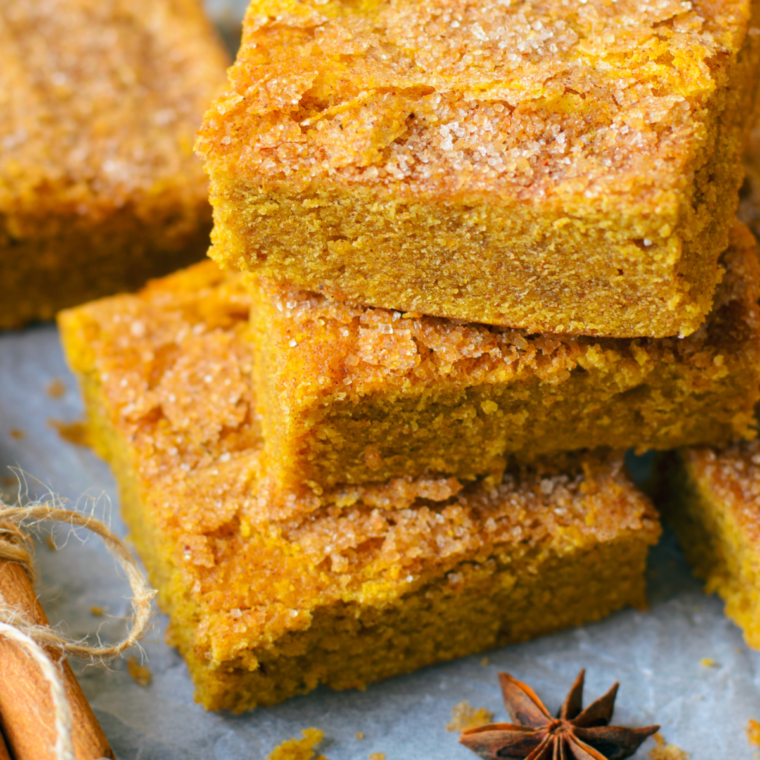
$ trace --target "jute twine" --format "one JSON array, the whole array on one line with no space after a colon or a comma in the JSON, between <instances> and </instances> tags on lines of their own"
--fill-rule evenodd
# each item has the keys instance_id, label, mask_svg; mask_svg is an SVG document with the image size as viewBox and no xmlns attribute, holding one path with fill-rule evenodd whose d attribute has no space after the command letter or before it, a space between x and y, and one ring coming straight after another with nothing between
<instances>
[{"instance_id":1,"label":"jute twine","mask_svg":"<svg viewBox=\"0 0 760 760\"><path fill-rule=\"evenodd\" d=\"M55 521L74 527L82 527L100 536L125 573L131 588L133 616L129 632L119 643L108 646L90 646L83 642L68 639L51 627L35 624L0 597L0 635L22 647L39 667L49 686L54 712L56 733L55 760L75 760L71 735L72 717L61 675L61 662L52 660L45 648L59 652L61 656L72 656L103 664L119 655L137 643L146 631L150 621L152 609L151 602L156 593L150 586L131 553L120 539L100 521L72 510L59 508L55 502L39 502L26 506L10 506L0 499L0 559L20 564L33 583L34 577L31 540L22 527L29 527L43 521Z\"/></svg>"}]
</instances>

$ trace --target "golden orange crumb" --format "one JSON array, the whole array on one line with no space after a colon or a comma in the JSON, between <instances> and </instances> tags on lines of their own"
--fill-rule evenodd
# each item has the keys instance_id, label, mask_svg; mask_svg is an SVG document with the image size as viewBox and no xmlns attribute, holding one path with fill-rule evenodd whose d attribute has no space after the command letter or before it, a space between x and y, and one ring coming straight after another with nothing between
<instances>
[{"instance_id":1,"label":"golden orange crumb","mask_svg":"<svg viewBox=\"0 0 760 760\"><path fill-rule=\"evenodd\" d=\"M713 659L709 658L703 658L700 660L700 664L705 667L713 667L717 664Z\"/></svg>"},{"instance_id":2,"label":"golden orange crumb","mask_svg":"<svg viewBox=\"0 0 760 760\"><path fill-rule=\"evenodd\" d=\"M61 438L67 442L79 446L88 446L88 435L86 423L80 421L69 423L57 420L51 419L47 423L57 430Z\"/></svg>"},{"instance_id":3,"label":"golden orange crumb","mask_svg":"<svg viewBox=\"0 0 760 760\"><path fill-rule=\"evenodd\" d=\"M459 732L472 728L484 725L491 722L493 718L493 713L485 708L475 708L469 705L465 700L452 707L452 718L450 723L446 725L447 730Z\"/></svg>"},{"instance_id":4,"label":"golden orange crumb","mask_svg":"<svg viewBox=\"0 0 760 760\"><path fill-rule=\"evenodd\" d=\"M653 738L658 745L649 751L648 756L650 760L688 760L690 754L674 745L666 743L665 739L660 733L656 733Z\"/></svg>"},{"instance_id":5,"label":"golden orange crumb","mask_svg":"<svg viewBox=\"0 0 760 760\"><path fill-rule=\"evenodd\" d=\"M425 317L399 321L399 312L327 298L282 282L260 278L251 287L253 364L274 501L292 505L294 497L349 503L361 497L403 508L416 498L440 502L459 492L463 483L486 475L499 484L510 461L532 462L539 457L592 447L669 449L699 443L719 445L747 436L760 392L760 314L758 307L760 272L753 236L738 225L722 260L726 273L706 329L682 340L675 338L647 342L547 335Z\"/></svg>"},{"instance_id":6,"label":"golden orange crumb","mask_svg":"<svg viewBox=\"0 0 760 760\"><path fill-rule=\"evenodd\" d=\"M17 440L21 440L25 437L25 433L21 430L16 428L12 428L9 432L11 437Z\"/></svg>"},{"instance_id":7,"label":"golden orange crumb","mask_svg":"<svg viewBox=\"0 0 760 760\"><path fill-rule=\"evenodd\" d=\"M757 747L760 747L760 722L754 719L749 719L746 726L747 739L750 744Z\"/></svg>"},{"instance_id":8,"label":"golden orange crumb","mask_svg":"<svg viewBox=\"0 0 760 760\"><path fill-rule=\"evenodd\" d=\"M355 737L356 735L356 739L360 740L364 739L364 735L363 732L359 731L357 731Z\"/></svg>"},{"instance_id":9,"label":"golden orange crumb","mask_svg":"<svg viewBox=\"0 0 760 760\"><path fill-rule=\"evenodd\" d=\"M275 748L268 756L268 760L311 760L315 757L314 748L323 739L324 735L323 731L312 727L302 730L303 738L299 739L292 738L283 742ZM321 760L322 755L315 760Z\"/></svg>"},{"instance_id":10,"label":"golden orange crumb","mask_svg":"<svg viewBox=\"0 0 760 760\"><path fill-rule=\"evenodd\" d=\"M105 611L102 607L98 606L92 606L90 610L91 614L96 617L100 617L104 615Z\"/></svg>"},{"instance_id":11,"label":"golden orange crumb","mask_svg":"<svg viewBox=\"0 0 760 760\"><path fill-rule=\"evenodd\" d=\"M50 535L46 535L44 541L46 546L49 551L57 551L58 548L52 536Z\"/></svg>"},{"instance_id":12,"label":"golden orange crumb","mask_svg":"<svg viewBox=\"0 0 760 760\"><path fill-rule=\"evenodd\" d=\"M386 757L385 753L373 753L369 755L369 760L386 760Z\"/></svg>"},{"instance_id":13,"label":"golden orange crumb","mask_svg":"<svg viewBox=\"0 0 760 760\"><path fill-rule=\"evenodd\" d=\"M139 663L136 657L130 657L127 661L127 668L130 675L137 684L144 687L148 686L153 678L149 668Z\"/></svg>"},{"instance_id":14,"label":"golden orange crumb","mask_svg":"<svg viewBox=\"0 0 760 760\"><path fill-rule=\"evenodd\" d=\"M48 395L52 398L58 399L64 396L66 392L66 387L62 380L56 378L48 385L47 390Z\"/></svg>"}]
</instances>

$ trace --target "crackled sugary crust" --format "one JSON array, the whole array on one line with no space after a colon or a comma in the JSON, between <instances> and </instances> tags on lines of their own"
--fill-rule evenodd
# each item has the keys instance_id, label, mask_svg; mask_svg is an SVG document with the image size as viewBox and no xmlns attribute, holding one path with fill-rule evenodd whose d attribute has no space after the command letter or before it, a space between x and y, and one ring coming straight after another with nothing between
<instances>
[{"instance_id":1,"label":"crackled sugary crust","mask_svg":"<svg viewBox=\"0 0 760 760\"><path fill-rule=\"evenodd\" d=\"M18 326L33 319L49 319L60 308L142 285L148 279L199 259L206 250L211 222L205 174L191 151L195 133L208 102L222 90L227 57L197 0L34 0L4 0L0 7L0 274L6 294L0 305L0 327Z\"/></svg>"},{"instance_id":2,"label":"crackled sugary crust","mask_svg":"<svg viewBox=\"0 0 760 760\"><path fill-rule=\"evenodd\" d=\"M59 320L68 360L75 372L96 375L104 405L120 418L120 429L129 435L137 450L152 450L152 457L142 457L138 477L147 481L160 478L163 473L180 473L227 461L239 450L260 449L261 437L251 380L252 358L250 342L245 339L251 302L240 277L228 277L213 262L207 261L159 281L152 282L138 294L110 298L60 313Z\"/></svg>"},{"instance_id":3,"label":"crackled sugary crust","mask_svg":"<svg viewBox=\"0 0 760 760\"><path fill-rule=\"evenodd\" d=\"M533 335L522 331L349 304L261 278L250 278L256 381L266 444L268 473L281 499L292 493L319 499L346 502L368 492L367 483L397 479L392 498L398 504L403 486L413 498L422 491L445 498L462 486L460 481L500 471L509 457L524 461L574 450L604 446L664 449L699 443L719 444L754 435L754 406L760 397L760 270L751 233L738 223L721 262L726 271L707 322L685 339L609 339L555 335Z\"/></svg>"},{"instance_id":4,"label":"crackled sugary crust","mask_svg":"<svg viewBox=\"0 0 760 760\"><path fill-rule=\"evenodd\" d=\"M743 145L755 95L760 39L756 28L760 5L749 0L680 2L675 0L566 3L561 0L468 3L464 0L326 0L253 0L246 16L242 47L229 76L229 91L208 110L197 145L209 171L215 216L213 257L307 289L377 306L551 332L631 337L688 334L697 329L709 310L738 197Z\"/></svg>"},{"instance_id":5,"label":"crackled sugary crust","mask_svg":"<svg viewBox=\"0 0 760 760\"><path fill-rule=\"evenodd\" d=\"M726 604L726 613L742 630L747 643L754 648L760 648L760 441L744 441L722 448L696 447L679 450L677 454L662 463L662 472L669 480L662 503L665 518L676 530L685 553L696 575L705 580L708 592L720 594Z\"/></svg>"},{"instance_id":6,"label":"crackled sugary crust","mask_svg":"<svg viewBox=\"0 0 760 760\"><path fill-rule=\"evenodd\" d=\"M270 505L258 488L265 473L245 315L249 304L241 278L229 278L209 262L155 283L139 295L114 297L62 313L59 321L68 361L83 383L93 444L111 463L120 487L123 513L171 620L170 637L186 658L205 708L242 710L279 701L324 683L337 688L353 688L425 665L597 619L625 604L644 604L644 571L648 547L658 539L659 526L650 502L631 485L619 454L576 457L562 473L546 468L516 468L488 486L469 486L441 502L420 499L402 509L367 503L283 512Z\"/></svg>"}]
</instances>

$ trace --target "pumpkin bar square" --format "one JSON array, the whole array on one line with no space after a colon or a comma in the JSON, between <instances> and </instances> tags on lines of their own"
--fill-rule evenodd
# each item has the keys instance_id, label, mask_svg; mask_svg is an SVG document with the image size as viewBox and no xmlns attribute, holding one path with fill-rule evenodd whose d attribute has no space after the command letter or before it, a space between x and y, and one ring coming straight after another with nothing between
<instances>
[{"instance_id":1,"label":"pumpkin bar square","mask_svg":"<svg viewBox=\"0 0 760 760\"><path fill-rule=\"evenodd\" d=\"M256 378L272 497L346 501L357 497L361 484L393 482L370 490L393 490L392 499L447 491L470 479L499 472L511 457L527 461L572 450L597 447L659 449L702 443L719 445L754 434L754 406L760 397L760 273L753 235L737 222L722 263L726 273L717 291L713 309L704 326L687 338L619 339L533 334L522 331L349 304L260 278L250 280L254 304L252 319Z\"/></svg>"},{"instance_id":2,"label":"pumpkin bar square","mask_svg":"<svg viewBox=\"0 0 760 760\"><path fill-rule=\"evenodd\" d=\"M18 327L33 320L50 319L61 308L143 285L149 277L165 274L201 258L208 247L211 221L207 182L200 162L193 156L192 145L207 104L223 90L228 58L197 0L144 0L105 2L90 0L4 0L0 5L0 277L5 295L0 303L0 328Z\"/></svg>"},{"instance_id":3,"label":"pumpkin bar square","mask_svg":"<svg viewBox=\"0 0 760 760\"><path fill-rule=\"evenodd\" d=\"M246 337L246 291L207 264L153 284L139 295L118 296L62 313L60 323L68 359L81 380L89 412L91 441L111 464L120 488L122 512L171 621L170 640L185 657L204 708L239 711L276 702L325 684L338 689L355 688L430 664L596 620L626 605L642 606L645 601L644 569L648 550L661 532L653 507L626 476L621 454L579 456L562 474L548 469L515 469L489 487L473 486L440 503L421 499L406 510L361 503L278 516L256 490L265 470L251 371L251 346ZM221 281L229 291L219 296Z\"/></svg>"},{"instance_id":4,"label":"pumpkin bar square","mask_svg":"<svg viewBox=\"0 0 760 760\"><path fill-rule=\"evenodd\" d=\"M682 548L695 574L706 581L706 592L718 594L724 600L726 613L740 628L748 645L760 650L760 441L736 442L724 448L696 447L682 449L662 462L660 472L665 484L661 507L665 519L675 530Z\"/></svg>"},{"instance_id":5,"label":"pumpkin bar square","mask_svg":"<svg viewBox=\"0 0 760 760\"><path fill-rule=\"evenodd\" d=\"M220 262L309 290L372 306L548 332L623 337L688 335L697 330L710 310L738 200L744 144L758 80L760 3L745 0L680 2L530 0L523 2L448 0L382 0L358 3L335 0L253 0L246 15L242 46L229 76L229 90L207 112L197 145L210 177L215 222L211 255Z\"/></svg>"}]
</instances>

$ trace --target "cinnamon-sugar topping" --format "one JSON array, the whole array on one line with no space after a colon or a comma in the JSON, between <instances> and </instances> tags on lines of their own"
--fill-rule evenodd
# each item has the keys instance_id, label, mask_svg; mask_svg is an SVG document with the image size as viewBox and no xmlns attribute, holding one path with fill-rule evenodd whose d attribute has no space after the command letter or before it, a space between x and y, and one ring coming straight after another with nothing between
<instances>
[{"instance_id":1,"label":"cinnamon-sugar topping","mask_svg":"<svg viewBox=\"0 0 760 760\"><path fill-rule=\"evenodd\" d=\"M602 459L587 456L573 473L559 475L528 470L510 475L496 488L470 487L452 499L439 504L420 502L408 509L385 509L359 504L347 509L327 507L283 521L265 517L251 496L257 483L250 473L250 462L238 456L229 467L207 467L149 489L150 510L162 533L178 544L174 559L182 569L183 584L206 610L215 611L201 634L214 643L215 631L234 630L240 649L262 640L273 628L298 629L304 625L312 605L341 600L362 602L380 594L394 598L424 584L427 578L451 567L446 580L454 589L465 578L453 569L464 562L478 561L488 573L495 572L500 557L514 565L535 561L546 552L560 552L613 540L625 533L643 531L654 542L659 531L653 511L625 474L621 455ZM220 650L228 645L219 639Z\"/></svg>"},{"instance_id":2,"label":"cinnamon-sugar topping","mask_svg":"<svg viewBox=\"0 0 760 760\"><path fill-rule=\"evenodd\" d=\"M0 5L0 211L43 216L46 209L97 218L130 202L139 206L159 205L155 195L168 192L197 195L204 186L201 167L192 154L193 137L208 101L222 90L226 56L197 0L110 0L104 3L97 0L4 0Z\"/></svg>"},{"instance_id":3,"label":"cinnamon-sugar topping","mask_svg":"<svg viewBox=\"0 0 760 760\"><path fill-rule=\"evenodd\" d=\"M760 440L737 442L721 449L705 447L697 447L681 450L681 455L688 462L697 481L706 484L711 493L711 497L722 509L731 513L752 545L760 547Z\"/></svg>"},{"instance_id":4,"label":"cinnamon-sugar topping","mask_svg":"<svg viewBox=\"0 0 760 760\"><path fill-rule=\"evenodd\" d=\"M252 358L249 344L244 338L250 305L240 277L227 277L210 261L151 284L138 295L115 296L63 313L62 324L76 324L77 342L69 358L75 368L84 367L96 378L106 405L118 419L120 431L134 441L137 448L153 454L139 459L139 471L147 480L171 473L180 475L213 462L223 464L242 450L246 453L260 445L259 421L254 412L254 395L249 377Z\"/></svg>"},{"instance_id":5,"label":"cinnamon-sugar topping","mask_svg":"<svg viewBox=\"0 0 760 760\"><path fill-rule=\"evenodd\" d=\"M211 161L233 162L237 173L294 181L320 177L420 191L475 191L499 188L519 198L587 198L622 190L652 197L665 193L664 181L680 186L677 166L698 156L702 146L705 101L725 82L726 67L748 33L749 0L713 3L708 0L581 0L487 0L475 3L465 0L253 0L247 13L241 51L230 73L230 90L209 109L197 148Z\"/></svg>"}]
</instances>

